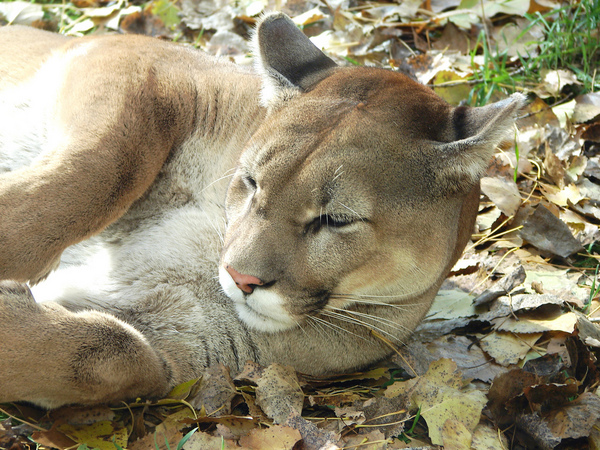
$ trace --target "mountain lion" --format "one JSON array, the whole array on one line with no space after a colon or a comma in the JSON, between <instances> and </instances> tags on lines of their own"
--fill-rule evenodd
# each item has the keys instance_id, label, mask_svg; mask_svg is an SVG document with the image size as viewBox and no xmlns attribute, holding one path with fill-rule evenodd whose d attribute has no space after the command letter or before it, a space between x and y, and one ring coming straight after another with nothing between
<instances>
[{"instance_id":1,"label":"mountain lion","mask_svg":"<svg viewBox=\"0 0 600 450\"><path fill-rule=\"evenodd\" d=\"M438 289L470 237L478 207L479 181L495 148L509 134L524 98L521 94L483 108L451 107L427 88L396 72L366 67L340 67L316 48L284 14L267 14L258 25L255 38L256 70L252 71L182 46L143 36L104 36L74 39L14 25L0 30L0 280L0 402L28 401L50 408L69 403L90 404L166 394L174 385L199 376L207 366L220 362L237 371L249 360L290 365L300 372L323 375L359 370L392 353L385 339L400 345L426 313Z\"/></svg>"}]
</instances>

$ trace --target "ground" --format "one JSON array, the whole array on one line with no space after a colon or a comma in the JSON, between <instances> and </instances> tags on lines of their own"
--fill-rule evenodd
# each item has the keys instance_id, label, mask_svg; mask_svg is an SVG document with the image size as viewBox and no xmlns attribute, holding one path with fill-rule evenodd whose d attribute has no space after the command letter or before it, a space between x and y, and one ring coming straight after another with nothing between
<instances>
[{"instance_id":1,"label":"ground","mask_svg":"<svg viewBox=\"0 0 600 450\"><path fill-rule=\"evenodd\" d=\"M0 23L22 23L75 35L111 32L142 33L175 40L249 65L247 37L258 15L265 10L282 9L338 63L374 65L402 71L432 87L451 104L481 105L517 91L528 93L531 102L521 114L513 141L498 151L482 183L482 199L475 233L465 253L445 283L424 323L394 357L369 371L328 380L313 380L277 364L265 368L250 364L233 380L225 367L214 367L200 379L178 387L167 398L157 402L144 401L115 407L68 408L47 412L23 405L1 405L0 448L119 449L229 449L444 448L449 449L600 448L599 348L600 178L600 78L597 74L600 43L600 5L592 0L557 2L553 0L406 0L400 3L368 3L361 0L332 0L315 3L292 0L147 2L78 0L71 2L0 2Z\"/></svg>"}]
</instances>

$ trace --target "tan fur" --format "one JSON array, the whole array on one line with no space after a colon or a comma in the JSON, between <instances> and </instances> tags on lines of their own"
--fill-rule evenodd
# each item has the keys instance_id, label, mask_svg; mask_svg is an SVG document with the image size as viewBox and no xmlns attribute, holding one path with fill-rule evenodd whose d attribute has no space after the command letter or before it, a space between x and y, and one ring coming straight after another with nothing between
<instances>
[{"instance_id":1,"label":"tan fur","mask_svg":"<svg viewBox=\"0 0 600 450\"><path fill-rule=\"evenodd\" d=\"M452 108L426 88L400 74L373 68L340 68L315 48L284 15L265 16L255 36L259 75L175 44L135 35L69 39L21 27L0 28L0 158L0 279L32 282L37 305L26 288L12 281L0 282L0 359L8 369L0 371L0 402L26 400L48 407L71 403L93 404L143 396L161 396L176 384L200 375L205 367L220 361L237 371L249 358L263 364L280 361L308 374L321 375L361 369L387 356L391 350L377 335L401 344L426 313L439 287L470 237L478 205L479 179L496 145L505 138L524 99L520 96L481 109Z\"/></svg>"}]
</instances>

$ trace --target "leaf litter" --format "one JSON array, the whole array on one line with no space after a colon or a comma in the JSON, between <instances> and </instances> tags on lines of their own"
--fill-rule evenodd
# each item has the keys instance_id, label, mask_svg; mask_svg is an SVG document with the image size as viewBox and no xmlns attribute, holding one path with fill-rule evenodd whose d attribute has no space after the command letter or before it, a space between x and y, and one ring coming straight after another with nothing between
<instances>
[{"instance_id":1,"label":"leaf litter","mask_svg":"<svg viewBox=\"0 0 600 450\"><path fill-rule=\"evenodd\" d=\"M600 262L600 93L581 92L582 74L576 66L540 70L537 83L526 82L513 88L530 92L530 103L521 114L512 146L498 150L482 182L481 207L471 244L440 290L432 308L411 339L390 358L369 371L322 380L310 378L277 364L265 368L249 362L241 373L233 377L223 365L211 368L200 378L176 387L166 399L92 408L68 407L46 412L21 403L0 406L0 448L117 449L336 449L439 448L455 449L600 448L600 376L597 359L600 346L600 292L597 269ZM340 63L374 65L402 71L433 88L451 104L475 104L475 88L491 65L485 50L505 52L505 70L518 77L524 62L541 55L549 24L559 16L552 9L572 7L560 1L509 0L410 0L396 3L335 0L320 3L295 0L183 1L154 0L143 5L129 1L79 0L72 4L15 2L0 3L0 23L22 23L74 35L110 32L141 33L182 42L245 64L250 64L248 37L259 13L280 8L319 46ZM589 39L598 39L598 30L590 30ZM491 89L487 101L501 94Z\"/></svg>"}]
</instances>

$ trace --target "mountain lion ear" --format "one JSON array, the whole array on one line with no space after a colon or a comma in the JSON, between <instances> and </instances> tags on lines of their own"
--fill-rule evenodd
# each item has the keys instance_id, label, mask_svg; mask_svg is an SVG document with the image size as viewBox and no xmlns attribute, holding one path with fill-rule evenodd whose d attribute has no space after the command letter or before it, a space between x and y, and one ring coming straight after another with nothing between
<instances>
[{"instance_id":1,"label":"mountain lion ear","mask_svg":"<svg viewBox=\"0 0 600 450\"><path fill-rule=\"evenodd\" d=\"M454 141L436 144L434 163L438 181L444 185L446 191L469 191L485 172L496 147L509 138L514 127L518 112L526 104L526 96L517 93L506 99L483 107L457 107L452 111L450 119L449 133L454 135Z\"/></svg>"},{"instance_id":2,"label":"mountain lion ear","mask_svg":"<svg viewBox=\"0 0 600 450\"><path fill-rule=\"evenodd\" d=\"M329 75L330 71L337 66L333 61L322 53L284 13L272 13L262 17L257 26L254 38L254 48L257 58L256 65L259 71L263 76L263 88L261 96L261 101L265 107L277 100L282 100L298 92L305 91Z\"/></svg>"}]
</instances>

